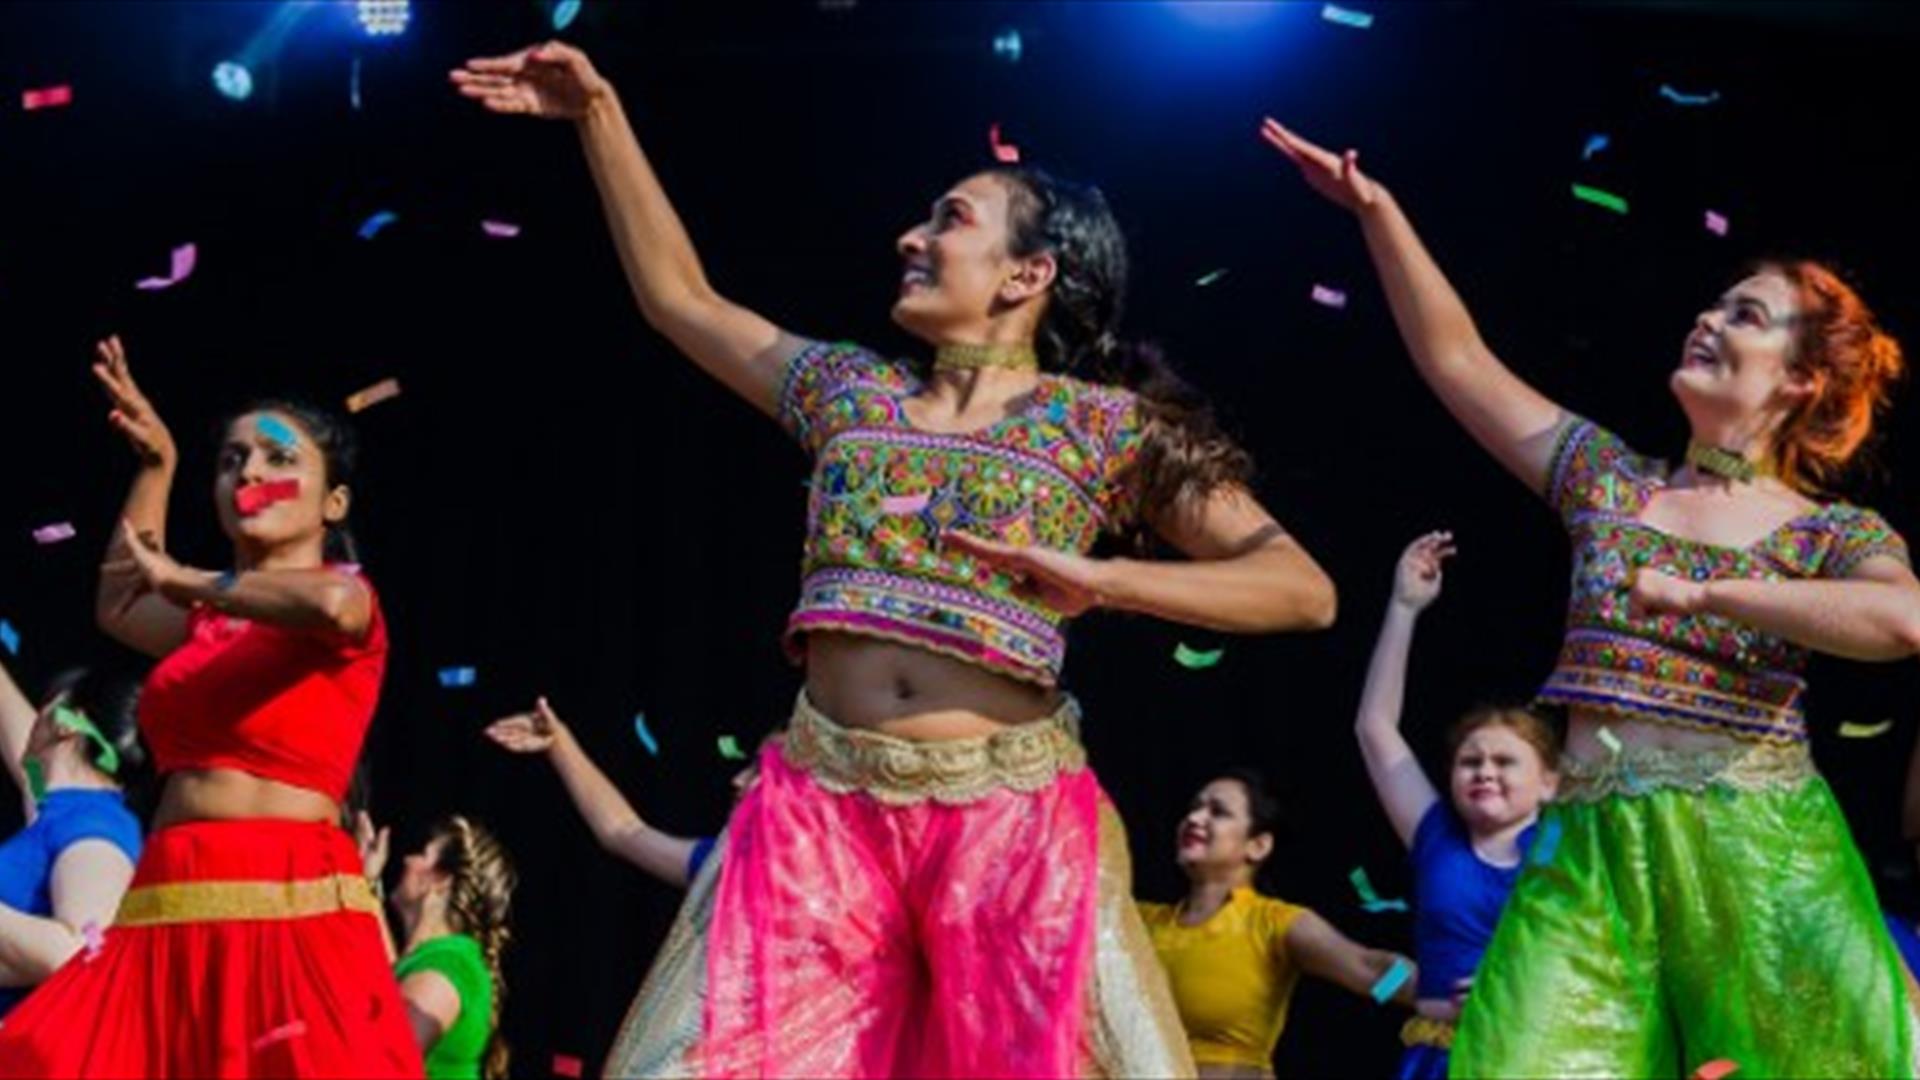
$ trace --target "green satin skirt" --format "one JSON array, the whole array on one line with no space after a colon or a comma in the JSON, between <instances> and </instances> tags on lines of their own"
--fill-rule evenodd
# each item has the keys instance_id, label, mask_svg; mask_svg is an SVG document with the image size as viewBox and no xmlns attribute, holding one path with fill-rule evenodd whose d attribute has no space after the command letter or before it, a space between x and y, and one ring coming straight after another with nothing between
<instances>
[{"instance_id":1,"label":"green satin skirt","mask_svg":"<svg viewBox=\"0 0 1920 1080\"><path fill-rule=\"evenodd\" d=\"M1686 1077L1707 1061L1731 1059L1742 1077L1915 1077L1913 986L1885 929L1873 885L1833 795L1801 747L1754 746L1685 753L1633 747L1603 765L1565 762L1561 798L1544 812L1533 850L1478 970L1452 1046L1451 1077Z\"/></svg>"}]
</instances>

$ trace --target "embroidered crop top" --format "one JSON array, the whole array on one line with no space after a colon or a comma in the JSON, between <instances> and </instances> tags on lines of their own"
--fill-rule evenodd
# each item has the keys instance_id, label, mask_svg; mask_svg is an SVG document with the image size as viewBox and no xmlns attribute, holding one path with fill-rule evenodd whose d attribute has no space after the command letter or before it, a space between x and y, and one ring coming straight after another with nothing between
<instances>
[{"instance_id":1,"label":"embroidered crop top","mask_svg":"<svg viewBox=\"0 0 1920 1080\"><path fill-rule=\"evenodd\" d=\"M341 643L226 615L207 606L196 606L189 615L187 641L163 659L148 676L139 704L140 725L159 773L192 768L228 768L310 789L342 801L377 702L388 653L388 636L378 599L373 595L370 627L362 643Z\"/></svg>"},{"instance_id":2,"label":"embroidered crop top","mask_svg":"<svg viewBox=\"0 0 1920 1080\"><path fill-rule=\"evenodd\" d=\"M1543 703L1594 708L1633 718L1717 731L1747 740L1798 744L1806 739L1802 706L1807 650L1782 638L1715 615L1632 618L1628 612L1628 581L1631 568L1643 566L1693 580L1843 578L1866 558L1885 554L1907 562L1906 542L1876 513L1841 502L1829 502L1784 524L1746 548L1734 548L1672 536L1637 520L1649 500L1669 479L1665 463L1637 455L1615 435L1585 419L1572 418L1560 433L1549 473L1548 497L1570 531L1573 564L1566 636L1555 668L1538 695Z\"/></svg>"},{"instance_id":3,"label":"embroidered crop top","mask_svg":"<svg viewBox=\"0 0 1920 1080\"><path fill-rule=\"evenodd\" d=\"M1085 553L1101 533L1125 522L1137 511L1121 476L1137 455L1145 427L1136 400L1128 391L1044 373L1026 404L985 428L960 434L919 431L907 418L903 403L921 387L913 371L849 343L815 343L804 347L789 363L778 403L781 421L815 458L799 601L788 622L786 640L796 658L806 631L831 630L894 639L1042 685L1056 684L1064 658L1063 616L1036 599L1015 593L1012 578L965 555L941 551L940 534L950 529L1010 542Z\"/></svg>"}]
</instances>

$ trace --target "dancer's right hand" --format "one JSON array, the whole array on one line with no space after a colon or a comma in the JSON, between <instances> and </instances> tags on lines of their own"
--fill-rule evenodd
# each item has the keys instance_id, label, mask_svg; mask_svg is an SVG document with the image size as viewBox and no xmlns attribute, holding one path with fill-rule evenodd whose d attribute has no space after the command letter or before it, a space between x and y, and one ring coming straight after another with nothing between
<instances>
[{"instance_id":1,"label":"dancer's right hand","mask_svg":"<svg viewBox=\"0 0 1920 1080\"><path fill-rule=\"evenodd\" d=\"M354 816L354 837L363 865L364 876L371 882L378 882L381 878L389 856L390 827L376 828L369 814L364 810L357 810Z\"/></svg>"},{"instance_id":2,"label":"dancer's right hand","mask_svg":"<svg viewBox=\"0 0 1920 1080\"><path fill-rule=\"evenodd\" d=\"M172 467L177 461L177 451L171 433L132 378L124 349L116 334L96 344L97 359L91 370L107 392L113 406L109 416L110 423L125 436L143 462L151 466Z\"/></svg>"},{"instance_id":3,"label":"dancer's right hand","mask_svg":"<svg viewBox=\"0 0 1920 1080\"><path fill-rule=\"evenodd\" d=\"M517 753L543 753L550 750L566 727L551 709L546 698L537 699L535 709L528 713L517 714L496 721L485 729L485 734L500 746Z\"/></svg>"},{"instance_id":4,"label":"dancer's right hand","mask_svg":"<svg viewBox=\"0 0 1920 1080\"><path fill-rule=\"evenodd\" d=\"M583 51L555 40L498 57L468 59L465 67L451 71L449 76L464 96L478 101L491 111L559 119L577 119L585 115L595 103L613 97L613 86L595 69Z\"/></svg>"},{"instance_id":5,"label":"dancer's right hand","mask_svg":"<svg viewBox=\"0 0 1920 1080\"><path fill-rule=\"evenodd\" d=\"M1381 195L1381 187L1361 172L1357 164L1358 150L1349 149L1339 155L1303 138L1270 117L1263 120L1261 136L1293 162L1311 187L1325 197L1351 211L1359 212L1375 205Z\"/></svg>"},{"instance_id":6,"label":"dancer's right hand","mask_svg":"<svg viewBox=\"0 0 1920 1080\"><path fill-rule=\"evenodd\" d=\"M1441 593L1443 582L1443 563L1457 552L1451 532L1435 531L1416 539L1405 549L1397 566L1393 596L1395 603L1416 612L1428 607Z\"/></svg>"}]
</instances>

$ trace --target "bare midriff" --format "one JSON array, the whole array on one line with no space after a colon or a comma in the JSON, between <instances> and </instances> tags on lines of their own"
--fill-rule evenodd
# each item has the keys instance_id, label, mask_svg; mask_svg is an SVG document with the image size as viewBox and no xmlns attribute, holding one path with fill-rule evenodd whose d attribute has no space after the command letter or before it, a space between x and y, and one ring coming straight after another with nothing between
<instances>
[{"instance_id":1,"label":"bare midriff","mask_svg":"<svg viewBox=\"0 0 1920 1080\"><path fill-rule=\"evenodd\" d=\"M155 829L196 821L268 819L302 822L339 822L339 806L332 798L317 791L227 768L183 770L168 774L153 825Z\"/></svg>"},{"instance_id":2,"label":"bare midriff","mask_svg":"<svg viewBox=\"0 0 1920 1080\"><path fill-rule=\"evenodd\" d=\"M862 635L817 631L806 636L807 696L812 705L836 724L918 741L938 741L990 735L1009 726L1044 718L1058 708L1059 691L994 673L976 665L911 646Z\"/></svg>"}]
</instances>

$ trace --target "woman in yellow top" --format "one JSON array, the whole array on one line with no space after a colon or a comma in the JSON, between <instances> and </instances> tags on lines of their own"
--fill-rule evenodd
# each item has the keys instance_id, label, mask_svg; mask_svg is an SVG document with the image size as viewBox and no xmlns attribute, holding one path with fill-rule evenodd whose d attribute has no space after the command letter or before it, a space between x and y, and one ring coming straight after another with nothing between
<instances>
[{"instance_id":1,"label":"woman in yellow top","mask_svg":"<svg viewBox=\"0 0 1920 1080\"><path fill-rule=\"evenodd\" d=\"M1178 904L1140 902L1139 907L1164 968L1201 1077L1272 1077L1271 1059L1283 1029L1294 987L1302 974L1318 976L1361 995L1378 994L1411 1006L1415 982L1412 962L1391 952L1367 948L1353 941L1311 910L1260 894L1254 887L1255 874L1274 849L1280 808L1258 772L1232 770L1212 780L1196 794L1177 834L1177 860L1189 879L1188 896Z\"/></svg>"}]
</instances>

